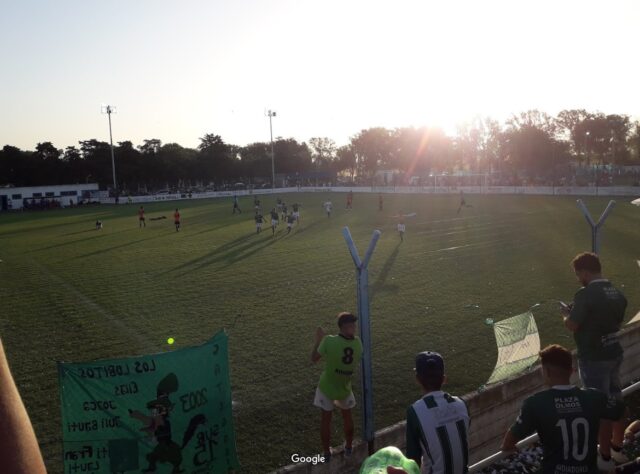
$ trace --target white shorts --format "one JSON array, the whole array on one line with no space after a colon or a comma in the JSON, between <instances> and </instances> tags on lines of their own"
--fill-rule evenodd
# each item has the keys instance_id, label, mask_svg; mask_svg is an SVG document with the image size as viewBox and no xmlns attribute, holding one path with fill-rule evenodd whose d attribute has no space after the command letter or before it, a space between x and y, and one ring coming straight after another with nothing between
<instances>
[{"instance_id":1,"label":"white shorts","mask_svg":"<svg viewBox=\"0 0 640 474\"><path fill-rule=\"evenodd\" d=\"M293 217L297 219L298 217L299 219L299 211L297 212L293 212Z\"/></svg>"},{"instance_id":2,"label":"white shorts","mask_svg":"<svg viewBox=\"0 0 640 474\"><path fill-rule=\"evenodd\" d=\"M292 228L292 223L287 223L287 226L288 228Z\"/></svg>"},{"instance_id":3,"label":"white shorts","mask_svg":"<svg viewBox=\"0 0 640 474\"><path fill-rule=\"evenodd\" d=\"M334 409L334 405L339 408L344 410L353 409L356 405L355 398L353 392L350 393L348 397L342 400L332 400L317 388L315 393L314 406L318 407L325 411L331 411Z\"/></svg>"},{"instance_id":4,"label":"white shorts","mask_svg":"<svg viewBox=\"0 0 640 474\"><path fill-rule=\"evenodd\" d=\"M398 224L397 227L398 232L405 232L405 224Z\"/></svg>"},{"instance_id":5,"label":"white shorts","mask_svg":"<svg viewBox=\"0 0 640 474\"><path fill-rule=\"evenodd\" d=\"M278 222L278 220L272 219L271 221L271 225L273 226L277 226Z\"/></svg>"},{"instance_id":6,"label":"white shorts","mask_svg":"<svg viewBox=\"0 0 640 474\"><path fill-rule=\"evenodd\" d=\"M262 223L256 223L256 227L257 229L261 229L262 227Z\"/></svg>"}]
</instances>

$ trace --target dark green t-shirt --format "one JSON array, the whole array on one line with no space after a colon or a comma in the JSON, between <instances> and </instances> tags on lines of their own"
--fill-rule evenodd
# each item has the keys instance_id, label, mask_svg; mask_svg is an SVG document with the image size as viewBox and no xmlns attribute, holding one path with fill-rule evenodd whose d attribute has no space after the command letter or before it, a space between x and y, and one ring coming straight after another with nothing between
<instances>
[{"instance_id":1,"label":"dark green t-shirt","mask_svg":"<svg viewBox=\"0 0 640 474\"><path fill-rule=\"evenodd\" d=\"M611 360L621 355L623 351L616 334L620 330L627 304L627 300L622 293L618 290L607 280L593 280L588 286L582 288L575 294L573 307L570 314L569 319L579 325L578 329L574 334L578 352L578 358L588 360Z\"/></svg>"},{"instance_id":2,"label":"dark green t-shirt","mask_svg":"<svg viewBox=\"0 0 640 474\"><path fill-rule=\"evenodd\" d=\"M616 407L609 403L605 394L597 390L572 387L570 388L552 388L538 393L526 399L523 404L520 415L510 430L517 439L523 439L535 432L539 435L543 448L543 474L573 473L597 474L597 441L600 419L616 419Z\"/></svg>"}]
</instances>

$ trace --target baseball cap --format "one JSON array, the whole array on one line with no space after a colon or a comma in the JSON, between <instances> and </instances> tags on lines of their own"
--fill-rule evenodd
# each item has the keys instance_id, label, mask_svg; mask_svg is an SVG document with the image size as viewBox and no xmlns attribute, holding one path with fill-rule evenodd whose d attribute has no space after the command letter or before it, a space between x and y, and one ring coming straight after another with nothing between
<instances>
[{"instance_id":1,"label":"baseball cap","mask_svg":"<svg viewBox=\"0 0 640 474\"><path fill-rule=\"evenodd\" d=\"M416 355L415 362L415 370L417 375L424 376L438 376L444 374L444 361L441 355L437 352L425 351Z\"/></svg>"},{"instance_id":2,"label":"baseball cap","mask_svg":"<svg viewBox=\"0 0 640 474\"><path fill-rule=\"evenodd\" d=\"M338 326L340 327L344 324L357 321L357 317L351 313L347 312L343 312L338 315L337 321L338 319Z\"/></svg>"}]
</instances>

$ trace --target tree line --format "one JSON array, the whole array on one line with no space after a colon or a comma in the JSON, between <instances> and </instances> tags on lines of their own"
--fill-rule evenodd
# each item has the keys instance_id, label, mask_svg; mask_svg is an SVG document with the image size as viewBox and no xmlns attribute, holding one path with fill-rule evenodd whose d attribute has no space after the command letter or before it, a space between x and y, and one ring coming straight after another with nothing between
<instances>
[{"instance_id":1,"label":"tree line","mask_svg":"<svg viewBox=\"0 0 640 474\"><path fill-rule=\"evenodd\" d=\"M306 142L280 137L273 142L276 174L303 181L310 178L340 175L355 181L369 182L378 170L396 170L406 177L459 172L551 179L576 166L588 169L602 165L640 165L640 123L625 115L596 113L580 110L562 110L556 117L537 110L522 112L501 123L491 118L477 118L458 127L455 134L448 135L438 128L371 128L360 131L345 146L339 146L329 137L315 137ZM136 190L141 187L158 188L231 183L265 183L271 180L271 142L256 142L243 147L227 143L219 135L206 134L196 149L186 148L176 143L163 144L159 139L147 139L137 148L131 141L120 141L114 148L118 187L122 190ZM27 186L95 182L106 188L112 185L111 150L108 142L91 139L60 150L50 142L39 142L33 152L6 145L0 152L0 185Z\"/></svg>"}]
</instances>

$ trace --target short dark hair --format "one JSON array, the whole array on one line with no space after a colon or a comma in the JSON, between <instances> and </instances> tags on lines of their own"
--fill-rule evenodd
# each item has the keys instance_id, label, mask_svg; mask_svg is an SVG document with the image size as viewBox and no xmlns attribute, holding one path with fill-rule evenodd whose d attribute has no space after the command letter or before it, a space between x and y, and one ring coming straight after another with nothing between
<instances>
[{"instance_id":1,"label":"short dark hair","mask_svg":"<svg viewBox=\"0 0 640 474\"><path fill-rule=\"evenodd\" d=\"M349 312L341 312L340 314L339 312L337 319L338 325L340 328L345 324L357 321L357 317L351 313Z\"/></svg>"},{"instance_id":2,"label":"short dark hair","mask_svg":"<svg viewBox=\"0 0 640 474\"><path fill-rule=\"evenodd\" d=\"M539 355L543 366L552 367L571 373L573 365L573 358L571 352L563 346L557 344L553 344L547 346L539 352Z\"/></svg>"},{"instance_id":3,"label":"short dark hair","mask_svg":"<svg viewBox=\"0 0 640 474\"><path fill-rule=\"evenodd\" d=\"M571 263L575 271L579 271L584 270L588 271L592 273L601 273L601 264L598 255L594 253L590 252L585 252L579 254L573 259Z\"/></svg>"},{"instance_id":4,"label":"short dark hair","mask_svg":"<svg viewBox=\"0 0 640 474\"><path fill-rule=\"evenodd\" d=\"M432 391L436 391L440 390L443 384L444 380L444 374L436 374L430 375L417 374L416 376L422 387L426 390Z\"/></svg>"}]
</instances>

